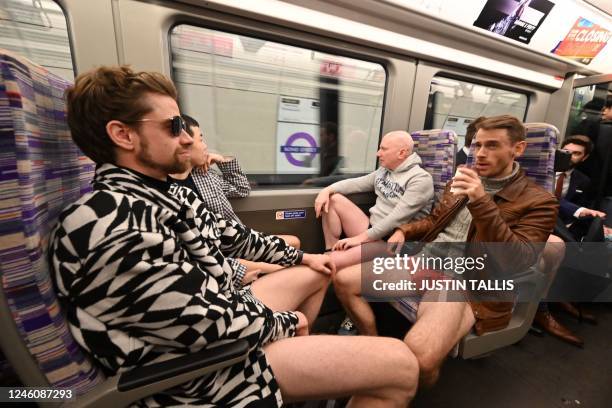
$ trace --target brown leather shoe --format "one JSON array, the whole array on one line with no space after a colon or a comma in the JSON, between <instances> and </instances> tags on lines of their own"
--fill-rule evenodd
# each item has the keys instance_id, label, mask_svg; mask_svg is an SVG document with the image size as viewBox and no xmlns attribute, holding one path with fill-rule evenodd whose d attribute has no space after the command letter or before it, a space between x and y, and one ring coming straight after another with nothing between
<instances>
[{"instance_id":1,"label":"brown leather shoe","mask_svg":"<svg viewBox=\"0 0 612 408\"><path fill-rule=\"evenodd\" d=\"M587 322L595 325L597 324L597 320L594 315L584 310L580 305L576 306L574 304L567 302L558 302L557 304L559 308L577 319L581 322L583 320Z\"/></svg>"},{"instance_id":2,"label":"brown leather shoe","mask_svg":"<svg viewBox=\"0 0 612 408\"><path fill-rule=\"evenodd\" d=\"M547 332L571 344L581 348L584 346L584 341L578 337L574 335L571 331L562 325L548 312L538 312L535 317L534 322Z\"/></svg>"}]
</instances>

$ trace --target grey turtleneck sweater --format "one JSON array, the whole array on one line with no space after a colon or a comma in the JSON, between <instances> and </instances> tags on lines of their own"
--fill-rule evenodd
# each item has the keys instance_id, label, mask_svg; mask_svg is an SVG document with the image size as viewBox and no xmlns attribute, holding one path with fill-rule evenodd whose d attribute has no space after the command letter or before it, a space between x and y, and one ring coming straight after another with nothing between
<instances>
[{"instance_id":1,"label":"grey turtleneck sweater","mask_svg":"<svg viewBox=\"0 0 612 408\"><path fill-rule=\"evenodd\" d=\"M455 217L438 235L432 242L466 242L469 228L472 220L472 216L467 206L465 204L460 210ZM486 193L492 196L505 187L518 172L520 167L518 163L514 161L512 173L510 175L503 178L496 179L481 177L484 189ZM440 247L439 251L435 251L436 245L428 245L430 248L430 255L437 256L444 256L451 257L462 256L462 253L456 253L434 254L434 252L446 251L450 249L451 252L459 252L460 246L444 247Z\"/></svg>"}]
</instances>

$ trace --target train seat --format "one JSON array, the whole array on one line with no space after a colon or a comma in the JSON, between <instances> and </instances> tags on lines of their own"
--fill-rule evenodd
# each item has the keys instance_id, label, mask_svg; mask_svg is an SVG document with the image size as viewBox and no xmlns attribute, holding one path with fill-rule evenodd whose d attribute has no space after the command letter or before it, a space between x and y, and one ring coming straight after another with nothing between
<instances>
[{"instance_id":1,"label":"train seat","mask_svg":"<svg viewBox=\"0 0 612 408\"><path fill-rule=\"evenodd\" d=\"M554 155L558 138L558 130L552 125L541 123L525 123L527 131L527 149L518 161L528 177L548 191L552 191L554 182ZM522 339L530 328L538 306L537 302L518 301L515 305L510 323L506 328L479 336L469 332L460 343L458 350L459 356L465 359L478 357L505 346L513 344ZM418 131L412 134L415 144L415 150L423 160L423 168L434 176L434 187L436 198L441 194L446 184L453 176L456 147L454 132L439 130ZM532 299L542 294L547 282L546 276L541 272L536 264L515 279L515 283L520 287L521 296L519 300ZM407 300L392 302L393 307L409 319L414 319L412 308L408 306ZM472 156L471 152L467 163L471 162Z\"/></svg>"},{"instance_id":2,"label":"train seat","mask_svg":"<svg viewBox=\"0 0 612 408\"><path fill-rule=\"evenodd\" d=\"M427 130L412 132L411 135L414 141L414 151L418 153L423 162L422 167L432 175L434 186L435 202L443 192L446 185L454 175L455 161L457 150L457 136L455 132L450 130L437 130Z\"/></svg>"},{"instance_id":3,"label":"train seat","mask_svg":"<svg viewBox=\"0 0 612 408\"><path fill-rule=\"evenodd\" d=\"M220 347L213 352L204 351L190 356L136 369L107 379L73 338L54 292L46 257L49 234L63 208L91 189L90 182L95 167L72 142L66 120L66 108L63 95L70 83L22 57L0 49L0 215L0 348L24 386L64 388L72 390L79 398L67 402L65 406L125 406L137 400L180 384L246 358L247 344L241 341Z\"/></svg>"},{"instance_id":4,"label":"train seat","mask_svg":"<svg viewBox=\"0 0 612 408\"><path fill-rule=\"evenodd\" d=\"M432 175L434 188L434 206L444 191L446 184L450 181L454 174L456 153L457 153L457 136L455 132L450 130L432 129L434 130L423 130L410 133L414 142L414 151L421 157L422 163L422 168ZM410 321L414 322L416 318L414 306L411 299L407 298L403 298L389 303Z\"/></svg>"}]
</instances>

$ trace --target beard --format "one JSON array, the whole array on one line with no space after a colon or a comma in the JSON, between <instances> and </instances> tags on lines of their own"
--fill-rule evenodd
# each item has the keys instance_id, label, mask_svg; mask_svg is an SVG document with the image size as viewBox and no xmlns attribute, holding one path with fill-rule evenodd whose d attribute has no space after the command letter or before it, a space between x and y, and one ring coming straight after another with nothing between
<instances>
[{"instance_id":1,"label":"beard","mask_svg":"<svg viewBox=\"0 0 612 408\"><path fill-rule=\"evenodd\" d=\"M185 159L179 156L180 151L175 151L172 162L161 162L153 160L149 150L149 145L143 137L141 144L142 149L137 156L137 159L142 163L149 167L161 170L167 174L172 174L183 173L191 168L191 157Z\"/></svg>"}]
</instances>

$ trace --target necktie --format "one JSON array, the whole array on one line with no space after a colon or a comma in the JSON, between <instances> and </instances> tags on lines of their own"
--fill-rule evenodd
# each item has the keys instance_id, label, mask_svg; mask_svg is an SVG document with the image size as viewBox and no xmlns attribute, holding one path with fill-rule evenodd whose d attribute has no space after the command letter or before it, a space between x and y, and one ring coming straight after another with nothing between
<instances>
[{"instance_id":1,"label":"necktie","mask_svg":"<svg viewBox=\"0 0 612 408\"><path fill-rule=\"evenodd\" d=\"M566 172L562 172L559 176L556 183L555 190L555 195L557 199L561 199L561 197L563 189L563 184L566 176Z\"/></svg>"}]
</instances>

